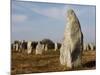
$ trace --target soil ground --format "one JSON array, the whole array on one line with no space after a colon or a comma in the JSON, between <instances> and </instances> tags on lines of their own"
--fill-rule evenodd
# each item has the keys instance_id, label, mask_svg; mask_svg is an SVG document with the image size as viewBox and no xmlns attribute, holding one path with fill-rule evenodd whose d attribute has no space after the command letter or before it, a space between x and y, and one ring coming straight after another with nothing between
<instances>
[{"instance_id":1,"label":"soil ground","mask_svg":"<svg viewBox=\"0 0 100 75\"><path fill-rule=\"evenodd\" d=\"M96 53L95 49L94 51L84 51L82 55L82 67L72 68L74 69L68 69L63 66L60 65L59 58L59 50L57 51L50 50L46 52L45 52L41 55L35 55L35 51L33 51L33 53L28 55L27 53L23 52L22 53L16 52L13 51L11 57L11 73L12 75L21 74L37 73L50 72L66 71L79 70L92 70L96 69Z\"/></svg>"}]
</instances>

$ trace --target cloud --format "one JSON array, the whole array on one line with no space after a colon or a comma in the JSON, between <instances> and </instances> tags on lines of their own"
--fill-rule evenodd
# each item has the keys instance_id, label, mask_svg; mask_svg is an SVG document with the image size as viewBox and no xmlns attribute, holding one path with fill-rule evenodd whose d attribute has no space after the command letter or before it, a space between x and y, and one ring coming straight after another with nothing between
<instances>
[{"instance_id":1,"label":"cloud","mask_svg":"<svg viewBox=\"0 0 100 75\"><path fill-rule=\"evenodd\" d=\"M37 36L37 34L34 34L35 32L40 33L40 31L38 31L38 29L42 31L43 33L42 29L43 27L42 25L46 26L47 23L48 27L46 27L49 32L49 30L51 25L55 25L56 26L52 28L55 28L57 27L62 28L64 28L65 23L67 22L65 18L66 18L67 10L69 9L73 9L75 12L80 22L82 30L83 33L86 41L93 41L95 37L95 18L93 17L95 17L94 13L95 15L94 7L89 6L73 5L62 5L64 6L56 5L39 3L25 2L14 2L12 8L12 20L14 28L12 28L12 32L13 30L14 34L17 33L23 34L23 31L26 35L26 32L29 33L33 32L34 36ZM62 32L58 37L62 36ZM52 29L52 31L56 32L55 31L55 29L54 30ZM61 31L59 30L61 29L57 29L60 31L56 31L59 32ZM57 36L57 33L56 34L52 34ZM54 38L55 39L52 35L51 38ZM64 27L60 27L58 26L61 26L60 25ZM46 17L46 18L44 17L45 15ZM40 29L38 28L39 26L40 28ZM32 37L31 35L30 37ZM40 16L41 15L43 16ZM91 33L93 34L90 34Z\"/></svg>"},{"instance_id":2,"label":"cloud","mask_svg":"<svg viewBox=\"0 0 100 75\"><path fill-rule=\"evenodd\" d=\"M13 14L12 17L12 22L16 23L21 22L25 22L23 21L27 20L28 17L25 15L17 14Z\"/></svg>"},{"instance_id":3,"label":"cloud","mask_svg":"<svg viewBox=\"0 0 100 75\"><path fill-rule=\"evenodd\" d=\"M32 11L41 15L49 17L49 18L60 19L60 20L63 19L63 18L65 14L65 8L63 7L64 8L52 7L44 8L40 8L36 7L38 8L33 8Z\"/></svg>"}]
</instances>

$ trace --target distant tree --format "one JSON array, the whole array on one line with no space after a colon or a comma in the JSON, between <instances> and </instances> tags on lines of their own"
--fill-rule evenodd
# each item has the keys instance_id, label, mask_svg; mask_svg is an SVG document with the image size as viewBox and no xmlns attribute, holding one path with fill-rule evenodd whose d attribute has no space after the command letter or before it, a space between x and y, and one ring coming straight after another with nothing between
<instances>
[{"instance_id":1,"label":"distant tree","mask_svg":"<svg viewBox=\"0 0 100 75\"><path fill-rule=\"evenodd\" d=\"M39 42L33 41L31 45L32 47L32 49L36 49L36 47L38 43Z\"/></svg>"},{"instance_id":2,"label":"distant tree","mask_svg":"<svg viewBox=\"0 0 100 75\"><path fill-rule=\"evenodd\" d=\"M45 45L47 45L48 49L54 49L54 42L52 40L48 39L43 39L41 42Z\"/></svg>"},{"instance_id":3,"label":"distant tree","mask_svg":"<svg viewBox=\"0 0 100 75\"><path fill-rule=\"evenodd\" d=\"M17 40L14 41L15 44L20 42Z\"/></svg>"}]
</instances>

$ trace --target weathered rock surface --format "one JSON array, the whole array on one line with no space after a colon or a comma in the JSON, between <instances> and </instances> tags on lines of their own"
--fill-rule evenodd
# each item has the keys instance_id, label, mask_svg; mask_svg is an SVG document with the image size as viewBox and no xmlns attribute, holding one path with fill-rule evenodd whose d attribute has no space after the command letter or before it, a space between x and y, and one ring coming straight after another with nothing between
<instances>
[{"instance_id":1,"label":"weathered rock surface","mask_svg":"<svg viewBox=\"0 0 100 75\"><path fill-rule=\"evenodd\" d=\"M80 23L75 13L72 9L69 9L67 13L67 23L65 28L64 37L60 51L60 62L61 64L66 66L67 67L72 68L73 67L77 67L81 65L81 56L83 48L83 35L81 29Z\"/></svg>"},{"instance_id":2,"label":"weathered rock surface","mask_svg":"<svg viewBox=\"0 0 100 75\"><path fill-rule=\"evenodd\" d=\"M39 41L36 47L36 54L42 54L43 53L44 45L42 45Z\"/></svg>"}]
</instances>

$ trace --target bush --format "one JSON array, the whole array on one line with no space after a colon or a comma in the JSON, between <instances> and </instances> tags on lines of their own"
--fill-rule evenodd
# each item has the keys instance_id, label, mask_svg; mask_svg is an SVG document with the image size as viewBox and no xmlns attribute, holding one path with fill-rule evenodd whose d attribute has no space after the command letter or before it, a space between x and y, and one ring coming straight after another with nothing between
<instances>
[{"instance_id":1,"label":"bush","mask_svg":"<svg viewBox=\"0 0 100 75\"><path fill-rule=\"evenodd\" d=\"M40 42L42 42L42 44L47 45L48 49L54 49L54 42L52 40L48 39L44 39Z\"/></svg>"}]
</instances>

